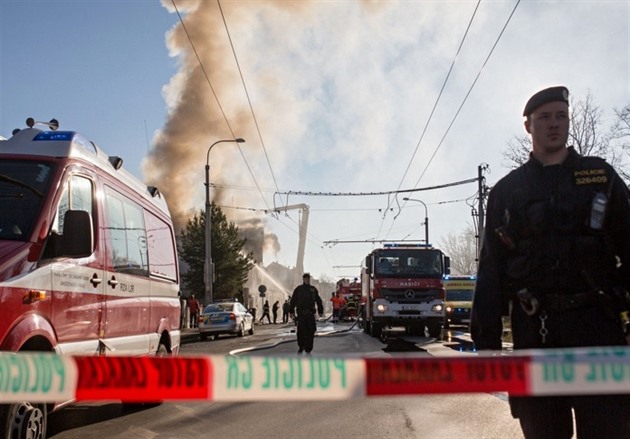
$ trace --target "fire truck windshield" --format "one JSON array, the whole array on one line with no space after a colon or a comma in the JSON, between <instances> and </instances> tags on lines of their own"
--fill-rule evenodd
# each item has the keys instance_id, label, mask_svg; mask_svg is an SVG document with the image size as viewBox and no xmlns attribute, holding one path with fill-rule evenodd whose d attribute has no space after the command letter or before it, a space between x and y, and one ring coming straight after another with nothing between
<instances>
[{"instance_id":1,"label":"fire truck windshield","mask_svg":"<svg viewBox=\"0 0 630 439\"><path fill-rule=\"evenodd\" d=\"M376 256L375 263L375 277L441 277L443 273L441 251L432 249L393 249L379 252Z\"/></svg>"},{"instance_id":2,"label":"fire truck windshield","mask_svg":"<svg viewBox=\"0 0 630 439\"><path fill-rule=\"evenodd\" d=\"M53 170L52 164L23 160L1 160L0 165L0 239L24 241L29 239L33 227L41 209L45 196L48 192Z\"/></svg>"}]
</instances>

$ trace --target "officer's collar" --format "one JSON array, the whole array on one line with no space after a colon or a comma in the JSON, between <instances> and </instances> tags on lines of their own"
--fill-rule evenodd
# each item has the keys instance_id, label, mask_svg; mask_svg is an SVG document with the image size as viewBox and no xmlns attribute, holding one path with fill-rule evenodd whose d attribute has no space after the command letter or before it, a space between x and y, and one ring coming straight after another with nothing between
<instances>
[{"instance_id":1,"label":"officer's collar","mask_svg":"<svg viewBox=\"0 0 630 439\"><path fill-rule=\"evenodd\" d=\"M568 153L566 157L565 157L564 161L559 164L561 166L571 166L575 164L580 156L575 150L573 146L567 146ZM530 152L528 163L533 166L538 167L536 168L541 168L545 167L542 162L539 161L533 154L533 152Z\"/></svg>"}]
</instances>

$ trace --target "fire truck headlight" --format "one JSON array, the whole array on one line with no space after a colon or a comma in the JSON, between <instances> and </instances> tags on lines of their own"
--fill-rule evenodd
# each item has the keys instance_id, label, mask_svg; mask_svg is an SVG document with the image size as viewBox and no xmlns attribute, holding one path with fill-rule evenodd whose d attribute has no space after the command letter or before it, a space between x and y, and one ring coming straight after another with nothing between
<instances>
[{"instance_id":1,"label":"fire truck headlight","mask_svg":"<svg viewBox=\"0 0 630 439\"><path fill-rule=\"evenodd\" d=\"M444 310L444 306L441 304L436 304L438 305L433 305L432 310L434 312L442 312Z\"/></svg>"},{"instance_id":2,"label":"fire truck headlight","mask_svg":"<svg viewBox=\"0 0 630 439\"><path fill-rule=\"evenodd\" d=\"M376 309L377 311L382 313L387 311L388 310L388 306L384 304L378 304L376 307Z\"/></svg>"},{"instance_id":3,"label":"fire truck headlight","mask_svg":"<svg viewBox=\"0 0 630 439\"><path fill-rule=\"evenodd\" d=\"M453 312L453 311L452 307L448 306L447 305L445 309L446 313L450 313L449 314Z\"/></svg>"}]
</instances>

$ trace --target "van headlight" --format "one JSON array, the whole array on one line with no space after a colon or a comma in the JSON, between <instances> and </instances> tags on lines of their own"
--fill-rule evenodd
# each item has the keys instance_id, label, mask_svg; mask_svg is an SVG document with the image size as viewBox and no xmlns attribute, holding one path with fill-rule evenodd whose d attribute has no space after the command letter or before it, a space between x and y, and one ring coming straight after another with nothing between
<instances>
[{"instance_id":1,"label":"van headlight","mask_svg":"<svg viewBox=\"0 0 630 439\"><path fill-rule=\"evenodd\" d=\"M379 312L383 313L387 311L388 310L388 306L384 304L377 304L376 306L376 310Z\"/></svg>"},{"instance_id":2,"label":"van headlight","mask_svg":"<svg viewBox=\"0 0 630 439\"><path fill-rule=\"evenodd\" d=\"M434 312L442 312L444 310L444 306L441 304L435 304L437 305L433 305L432 310Z\"/></svg>"}]
</instances>

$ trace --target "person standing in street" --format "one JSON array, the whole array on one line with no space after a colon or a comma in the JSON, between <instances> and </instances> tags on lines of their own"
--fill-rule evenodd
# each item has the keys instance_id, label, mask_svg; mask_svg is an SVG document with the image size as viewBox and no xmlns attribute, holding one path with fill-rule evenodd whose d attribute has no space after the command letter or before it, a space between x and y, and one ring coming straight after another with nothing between
<instances>
[{"instance_id":1,"label":"person standing in street","mask_svg":"<svg viewBox=\"0 0 630 439\"><path fill-rule=\"evenodd\" d=\"M287 300L286 299L282 306L282 310L283 314L282 319L283 317L283 322L284 324L288 323L290 310L289 301Z\"/></svg>"},{"instance_id":2,"label":"person standing in street","mask_svg":"<svg viewBox=\"0 0 630 439\"><path fill-rule=\"evenodd\" d=\"M200 310L200 304L193 293L187 300L188 309L189 309L190 328L196 328L198 325L198 321Z\"/></svg>"},{"instance_id":3,"label":"person standing in street","mask_svg":"<svg viewBox=\"0 0 630 439\"><path fill-rule=\"evenodd\" d=\"M280 301L275 301L272 308L273 320L273 324L276 324L277 322L278 312L280 307L279 302Z\"/></svg>"},{"instance_id":4,"label":"person standing in street","mask_svg":"<svg viewBox=\"0 0 630 439\"><path fill-rule=\"evenodd\" d=\"M502 315L510 315L514 349L569 348L591 346L627 346L628 296L630 284L630 210L628 189L611 165L601 158L582 156L567 144L570 120L568 90L560 85L539 91L528 100L523 111L525 129L531 136L532 150L528 161L500 180L490 191L485 229L472 310L471 333L476 348L480 350L500 350L502 346ZM526 439L543 438L566 439L573 437L574 420L578 439L597 438L630 438L630 394L612 395L572 395L529 397L509 396L511 414L518 419Z\"/></svg>"},{"instance_id":5,"label":"person standing in street","mask_svg":"<svg viewBox=\"0 0 630 439\"><path fill-rule=\"evenodd\" d=\"M267 300L265 300L263 307L263 313L259 321L260 322L262 322L265 317L267 318L269 324L271 324L270 313L270 308L269 301Z\"/></svg>"},{"instance_id":6,"label":"person standing in street","mask_svg":"<svg viewBox=\"0 0 630 439\"><path fill-rule=\"evenodd\" d=\"M332 321L333 323L337 323L341 317L341 312L346 303L346 301L343 297L339 291L335 292L337 293L332 293L331 301L333 306Z\"/></svg>"},{"instance_id":7,"label":"person standing in street","mask_svg":"<svg viewBox=\"0 0 630 439\"><path fill-rule=\"evenodd\" d=\"M290 306L290 310L294 311L297 317L297 329L298 355L300 355L305 351L309 356L313 348L316 325L315 312L317 311L320 317L323 315L323 304L317 289L310 284L310 273L304 273L303 278L303 283L295 288L291 297Z\"/></svg>"}]
</instances>

